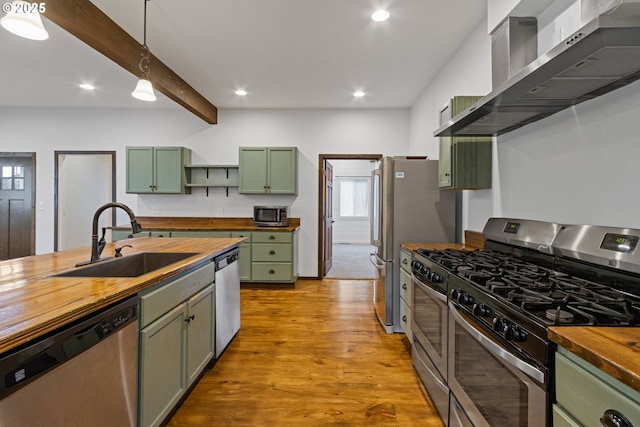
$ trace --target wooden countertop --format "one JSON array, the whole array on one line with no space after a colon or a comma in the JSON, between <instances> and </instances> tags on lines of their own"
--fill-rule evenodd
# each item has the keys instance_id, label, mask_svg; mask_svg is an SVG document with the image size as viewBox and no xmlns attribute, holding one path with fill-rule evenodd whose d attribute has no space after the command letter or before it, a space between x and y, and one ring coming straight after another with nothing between
<instances>
[{"instance_id":1,"label":"wooden countertop","mask_svg":"<svg viewBox=\"0 0 640 427\"><path fill-rule=\"evenodd\" d=\"M141 224L144 230L195 231L241 231L245 230L254 231L294 231L300 227L300 218L289 218L289 225L286 227L272 227L256 226L253 222L253 218L193 217L136 217L137 221ZM111 229L126 230L130 230L130 225L119 225Z\"/></svg>"},{"instance_id":2,"label":"wooden countertop","mask_svg":"<svg viewBox=\"0 0 640 427\"><path fill-rule=\"evenodd\" d=\"M54 330L59 327L134 294L162 281L201 264L205 264L222 252L243 242L245 238L221 238L217 239L201 238L135 238L107 244L102 255L108 257L113 255L115 247L129 244L133 246L122 251L125 256L141 252L192 252L198 254L184 260L135 278L108 278L50 277L55 274L74 269L76 263L88 260L90 253L89 247L4 261L0 262L0 354Z\"/></svg>"},{"instance_id":3,"label":"wooden countertop","mask_svg":"<svg viewBox=\"0 0 640 427\"><path fill-rule=\"evenodd\" d=\"M604 327L554 326L549 329L549 338L556 343L597 367L640 393L640 327Z\"/></svg>"}]
</instances>

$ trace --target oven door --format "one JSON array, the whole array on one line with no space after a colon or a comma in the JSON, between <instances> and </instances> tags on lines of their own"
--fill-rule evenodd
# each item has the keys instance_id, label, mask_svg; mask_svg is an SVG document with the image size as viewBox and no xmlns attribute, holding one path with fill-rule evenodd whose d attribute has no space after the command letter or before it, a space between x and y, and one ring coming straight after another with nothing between
<instances>
[{"instance_id":1,"label":"oven door","mask_svg":"<svg viewBox=\"0 0 640 427\"><path fill-rule=\"evenodd\" d=\"M447 298L446 294L441 293L424 283L412 273L413 292L412 299L412 331L422 345L432 362L446 382L447 378Z\"/></svg>"},{"instance_id":2,"label":"oven door","mask_svg":"<svg viewBox=\"0 0 640 427\"><path fill-rule=\"evenodd\" d=\"M446 295L439 292L424 284L412 274L412 330L414 337L412 353L412 362L428 394L446 425L449 415L449 389L447 383L447 360L446 356L447 350L447 314Z\"/></svg>"},{"instance_id":3,"label":"oven door","mask_svg":"<svg viewBox=\"0 0 640 427\"><path fill-rule=\"evenodd\" d=\"M478 326L454 304L449 302L449 385L452 395L450 401L450 426L468 426L483 427L488 426L535 427L548 425L547 396L545 384L546 376L545 369L526 362L489 336L487 332Z\"/></svg>"}]
</instances>

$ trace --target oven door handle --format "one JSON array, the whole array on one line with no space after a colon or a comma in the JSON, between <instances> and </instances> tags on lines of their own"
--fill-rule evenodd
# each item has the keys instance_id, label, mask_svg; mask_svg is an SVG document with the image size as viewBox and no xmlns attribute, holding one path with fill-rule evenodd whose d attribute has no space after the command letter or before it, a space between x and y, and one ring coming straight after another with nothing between
<instances>
[{"instance_id":1,"label":"oven door handle","mask_svg":"<svg viewBox=\"0 0 640 427\"><path fill-rule=\"evenodd\" d=\"M422 290L434 299L438 300L446 305L447 301L447 297L446 294L439 293L428 286L424 284L412 273L411 275L412 281L416 283L420 288Z\"/></svg>"},{"instance_id":2,"label":"oven door handle","mask_svg":"<svg viewBox=\"0 0 640 427\"><path fill-rule=\"evenodd\" d=\"M458 312L457 308L451 303L449 303L449 310L462 327L478 341L482 346L505 362L534 379L541 383L544 383L544 372L543 372L534 366L527 363L516 357L496 343L489 339L483 334L475 328L462 316Z\"/></svg>"}]
</instances>

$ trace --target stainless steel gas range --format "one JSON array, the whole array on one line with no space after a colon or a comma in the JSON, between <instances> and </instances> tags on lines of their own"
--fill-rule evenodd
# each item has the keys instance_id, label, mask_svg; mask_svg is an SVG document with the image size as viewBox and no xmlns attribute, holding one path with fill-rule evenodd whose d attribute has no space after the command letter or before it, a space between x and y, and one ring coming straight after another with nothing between
<instances>
[{"instance_id":1,"label":"stainless steel gas range","mask_svg":"<svg viewBox=\"0 0 640 427\"><path fill-rule=\"evenodd\" d=\"M640 236L640 230L568 225L504 218L491 218L484 227L485 247L482 251L445 250L441 251L414 250L412 265L413 297L413 364L444 421L448 426L552 426L551 405L554 400L553 374L555 345L548 339L547 328L555 325L640 326L640 249L636 252Z\"/></svg>"}]
</instances>

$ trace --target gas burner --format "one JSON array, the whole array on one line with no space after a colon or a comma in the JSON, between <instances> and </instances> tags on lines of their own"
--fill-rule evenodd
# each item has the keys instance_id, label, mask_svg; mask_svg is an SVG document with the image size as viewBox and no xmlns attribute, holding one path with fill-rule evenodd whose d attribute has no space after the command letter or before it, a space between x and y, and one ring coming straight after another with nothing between
<instances>
[{"instance_id":1,"label":"gas burner","mask_svg":"<svg viewBox=\"0 0 640 427\"><path fill-rule=\"evenodd\" d=\"M545 314L546 319L550 320L555 324L570 324L574 322L574 317L575 317L572 313L565 311L559 307L556 309L546 309Z\"/></svg>"}]
</instances>

